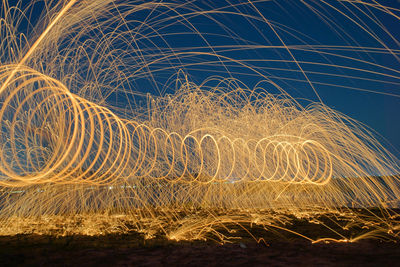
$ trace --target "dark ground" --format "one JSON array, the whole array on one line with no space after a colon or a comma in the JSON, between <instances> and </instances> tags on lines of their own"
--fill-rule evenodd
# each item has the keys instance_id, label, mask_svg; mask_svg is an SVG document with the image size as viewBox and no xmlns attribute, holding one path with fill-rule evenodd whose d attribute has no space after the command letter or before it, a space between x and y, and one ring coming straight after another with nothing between
<instances>
[{"instance_id":1,"label":"dark ground","mask_svg":"<svg viewBox=\"0 0 400 267\"><path fill-rule=\"evenodd\" d=\"M66 236L29 234L9 236L0 236L0 266L133 266L287 266L400 266L400 231L389 234L374 232L371 228L356 224L349 229L339 228L340 223L347 224L345 220L340 220L339 215L331 216L326 215L318 218L319 224L311 223L305 219L291 219L290 229L314 240L329 236L338 239L334 232L350 238L369 234L380 239L363 239L352 243L324 242L314 243L292 232L272 227L267 227L251 224L227 224L222 228L215 228L219 234L226 236L229 242L222 245L215 236L210 234L204 236L209 241L172 241L167 239L164 234L159 233L152 239L145 239L143 234L137 232L133 228L125 234L109 234L98 236L72 235ZM358 210L359 218L364 214L378 214L378 210Z\"/></svg>"},{"instance_id":2,"label":"dark ground","mask_svg":"<svg viewBox=\"0 0 400 267\"><path fill-rule=\"evenodd\" d=\"M388 242L376 240L364 240L353 243L322 243L312 244L306 240L297 238L280 240L273 238L265 243L247 239L233 243L221 245L213 241L177 242L169 241L164 238L145 240L136 233L125 235L113 235L92 237L84 236L55 237L31 235L21 235L9 237L0 237L0 266L124 266L181 266L185 265L196 266L260 266L264 265L281 266L400 266L400 244L396 242Z\"/></svg>"}]
</instances>

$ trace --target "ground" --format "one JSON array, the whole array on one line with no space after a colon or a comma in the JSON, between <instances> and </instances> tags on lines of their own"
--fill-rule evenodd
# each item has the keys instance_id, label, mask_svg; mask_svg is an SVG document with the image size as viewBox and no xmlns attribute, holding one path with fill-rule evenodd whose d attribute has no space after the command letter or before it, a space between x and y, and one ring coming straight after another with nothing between
<instances>
[{"instance_id":1,"label":"ground","mask_svg":"<svg viewBox=\"0 0 400 267\"><path fill-rule=\"evenodd\" d=\"M258 243L255 239L246 238L235 240L230 243L220 244L214 241L186 241L174 242L161 237L147 240L137 233L131 233L122 235L88 236L76 236L58 237L38 235L21 235L0 237L0 266L116 266L181 266L185 265L196 266L255 266L259 265L288 266L400 266L400 246L399 242L376 240L362 240L352 243L323 242L314 244L307 240L299 238L291 238L272 236Z\"/></svg>"}]
</instances>

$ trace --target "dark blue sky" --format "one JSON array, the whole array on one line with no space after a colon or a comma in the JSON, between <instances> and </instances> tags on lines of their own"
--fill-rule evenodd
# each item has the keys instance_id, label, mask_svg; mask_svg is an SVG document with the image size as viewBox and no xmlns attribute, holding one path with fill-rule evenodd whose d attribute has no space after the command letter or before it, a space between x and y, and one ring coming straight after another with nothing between
<instances>
[{"instance_id":1,"label":"dark blue sky","mask_svg":"<svg viewBox=\"0 0 400 267\"><path fill-rule=\"evenodd\" d=\"M367 125L374 130L380 139L389 150L400 159L400 47L398 37L400 33L400 19L395 17L400 15L400 2L396 0L377 1L393 9L377 6L375 1L365 1L365 5L343 1L304 1L280 0L278 1L253 1L251 5L248 1L196 1L185 5L186 1L174 1L174 10L161 7L143 10L125 18L131 30L138 30L138 36L146 36L137 40L136 46L143 50L147 62L156 59L160 50L184 52L183 56L172 57L150 67L155 83L145 76L131 78L132 90L155 94L162 94L169 91L164 84L179 70L183 70L191 80L199 83L209 76L234 77L239 79L250 88L265 78L270 79L295 98L306 104L301 98L318 101L315 90L325 104ZM40 3L32 12L31 21L36 21L41 10ZM139 22L145 20L150 27L141 27ZM216 56L199 55L199 53L215 53ZM241 64L226 60L228 58L241 61ZM118 97L119 105L124 104L124 98ZM169 64L179 67L164 69ZM185 15L176 18L177 13ZM212 12L198 13L202 10ZM135 70L132 66L127 72ZM116 40L114 46L120 46ZM121 42L121 49L125 48Z\"/></svg>"},{"instance_id":2,"label":"dark blue sky","mask_svg":"<svg viewBox=\"0 0 400 267\"><path fill-rule=\"evenodd\" d=\"M313 86L325 104L363 123L376 131L377 136L391 152L400 157L400 71L399 52L400 20L394 16L400 16L400 11L374 6L346 3L342 1L281 1L253 2L254 6L246 5L222 9L227 14L210 15L217 21L221 22L226 29L215 25L207 18L200 16L189 20L205 35L212 46L217 47L224 45L250 45L255 47L240 51L228 52L216 49L218 54L241 60L250 65L275 82L296 99L304 98L319 101L311 86ZM251 87L262 79L253 72L230 64L232 75ZM224 76L224 70L215 68L218 72L207 71L204 76L188 67L187 71L193 79L200 81L205 75L215 74ZM184 47L199 46L193 37L171 41L175 45ZM377 1L393 8L400 8L400 1ZM291 46L290 52L283 48L271 48L284 45ZM247 18L230 14L234 12L245 13ZM298 65L293 62L293 56L307 76L301 73ZM212 3L212 8L226 5ZM295 49L296 45L307 49ZM233 5L241 1L230 1ZM364 2L374 4L374 0ZM271 25L265 22L264 17ZM393 15L387 13L389 10Z\"/></svg>"}]
</instances>

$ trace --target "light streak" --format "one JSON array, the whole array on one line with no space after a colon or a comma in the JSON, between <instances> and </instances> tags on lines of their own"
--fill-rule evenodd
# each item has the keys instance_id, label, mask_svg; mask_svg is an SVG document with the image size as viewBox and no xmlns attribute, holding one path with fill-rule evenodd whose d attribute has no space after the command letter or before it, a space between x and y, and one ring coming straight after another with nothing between
<instances>
[{"instance_id":1,"label":"light streak","mask_svg":"<svg viewBox=\"0 0 400 267\"><path fill-rule=\"evenodd\" d=\"M193 16L210 15L213 11L205 12L192 5L179 5L155 2L125 5L121 2L70 1L54 16L53 1L47 1L48 25L25 54L14 57L4 52L0 67L0 207L1 235L27 232L52 233L55 224L65 220L65 227L55 234L97 234L128 231L127 223L150 238L160 231L171 239L204 239L212 235L219 243L230 239L223 231L233 232L229 225L236 225L257 240L247 225L257 225L266 230L277 229L302 237L312 242L353 242L363 238L394 238L398 236L399 223L397 211L400 194L399 167L395 158L359 123L329 108L321 102L304 108L265 73L245 60L237 60L223 55L224 49L265 49L269 46L251 45L212 47L210 51L182 51L171 48L170 52L154 49L149 51L136 47L145 36L140 31L149 28L163 40L167 37L158 32L171 23L170 18L163 18L163 14L172 12L175 19L191 26L195 34L205 38L188 20ZM228 73L229 61L255 73L283 94L274 96L259 84L251 90L234 78L212 77L199 84L177 75L173 94L147 95L147 109L131 103L128 96L135 80L148 76L153 84L156 73L150 69L161 63L159 71L212 64L220 62ZM319 98L315 85L303 67L307 61L297 59L292 51L316 52L321 56L336 55L335 51L373 52L379 48L350 46L292 46L283 41L276 26L257 9L258 16L234 13L266 23L281 42L274 49L285 49L290 55L290 60L268 60L264 62L295 63ZM398 70L337 52L337 57L369 66L370 69L323 62L308 62L323 67L333 67L353 72L340 77L356 77L354 71L392 78L397 85ZM316 238L310 237L289 226L294 217L304 219L329 231L331 236ZM12 23L4 19L1 51L11 51L12 44L4 43L16 37ZM123 92L131 108L123 112L109 103L108 97ZM137 10L150 10L150 14L135 31L129 26L136 21L128 19ZM358 227L367 230L358 236L348 236L345 232L352 227ZM181 63L191 57L215 57L211 61ZM397 57L397 51L385 46L376 51ZM397 11L378 5L364 4L372 8L380 8L389 14ZM118 16L109 18L106 11L113 8ZM249 1L240 4L256 9L256 5ZM108 25L116 22L117 28L109 31ZM318 75L335 75L323 69ZM112 72L110 80L99 81ZM98 43L93 41L94 36L101 36ZM74 220L83 221L82 225L76 226ZM187 15L178 10L187 7ZM164 13L158 14L158 8L165 8ZM63 42L63 35L73 36ZM127 41L135 37L134 46ZM126 45L126 51L119 48L121 44ZM216 8L215 14L224 13ZM152 21L153 12L158 20ZM363 79L373 82L380 79Z\"/></svg>"}]
</instances>

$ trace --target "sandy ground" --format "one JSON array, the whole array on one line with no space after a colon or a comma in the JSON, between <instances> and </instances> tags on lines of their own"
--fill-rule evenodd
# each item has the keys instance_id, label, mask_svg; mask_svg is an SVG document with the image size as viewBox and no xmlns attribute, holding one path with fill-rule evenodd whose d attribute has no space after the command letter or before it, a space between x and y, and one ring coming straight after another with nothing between
<instances>
[{"instance_id":1,"label":"sandy ground","mask_svg":"<svg viewBox=\"0 0 400 267\"><path fill-rule=\"evenodd\" d=\"M373 240L364 240L354 243L324 243L312 244L308 241L300 239L286 240L275 240L258 243L253 240L244 240L222 245L212 241L202 242L174 242L166 240L143 240L133 235L126 235L99 237L89 237L81 236L57 238L45 236L23 235L24 236L0 237L0 266L184 266L278 266L400 266L400 244L395 242L388 242Z\"/></svg>"}]
</instances>

